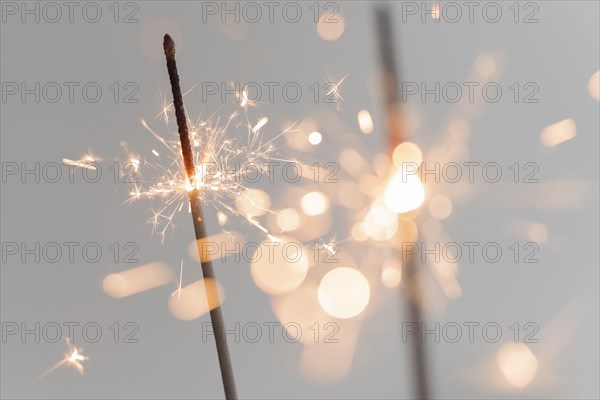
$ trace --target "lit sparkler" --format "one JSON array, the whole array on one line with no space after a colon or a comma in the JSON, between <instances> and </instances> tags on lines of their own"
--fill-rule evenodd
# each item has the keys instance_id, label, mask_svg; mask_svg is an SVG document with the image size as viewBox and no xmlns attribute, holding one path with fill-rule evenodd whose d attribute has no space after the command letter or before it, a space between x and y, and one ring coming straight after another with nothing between
<instances>
[{"instance_id":1,"label":"lit sparkler","mask_svg":"<svg viewBox=\"0 0 600 400\"><path fill-rule=\"evenodd\" d=\"M262 129L268 122L268 117L263 117L253 124L241 122L238 111L224 117L211 117L205 120L190 121L186 114L185 121L190 126L189 143L193 168L189 173L184 160L181 159L182 147L179 140L165 138L158 133L142 118L142 126L154 136L167 151L168 164L145 159L143 165L157 172L161 176L157 182L146 185L134 182L129 197L129 202L144 198L150 199L159 198L162 206L153 212L150 222L157 233L164 239L168 229L173 227L173 219L178 211L189 211L185 204L188 193L196 190L202 201L215 206L219 211L219 222L223 221L228 213L238 215L268 234L268 230L250 216L236 209L233 204L242 198L242 194L248 189L246 182L259 175L268 174L270 163L295 161L277 158L273 154L277 148L276 143L277 139L286 134L293 132L293 125L284 130L271 139L265 139ZM160 117L169 129L168 106L164 106ZM153 157L164 160L165 155L153 148ZM233 130L243 132L237 136L231 134ZM132 163L139 165L137 158L130 158ZM249 180L248 175L253 175Z\"/></svg>"},{"instance_id":2,"label":"lit sparkler","mask_svg":"<svg viewBox=\"0 0 600 400\"><path fill-rule=\"evenodd\" d=\"M187 121L175 58L175 43L167 33L164 38L163 46L167 62L167 67L174 99L173 103L175 110L181 145L181 152L185 169L185 184L188 194L195 232L196 240L202 240L207 236L201 204L202 183L204 175L197 175L192 144L196 139L193 134L189 135ZM219 305L210 311L211 321L213 328L225 394L227 399L233 399L237 398L232 366L226 339L224 322ZM211 261L202 259L202 250L199 245L198 250L200 256L203 275L206 280L214 280L215 276Z\"/></svg>"}]
</instances>

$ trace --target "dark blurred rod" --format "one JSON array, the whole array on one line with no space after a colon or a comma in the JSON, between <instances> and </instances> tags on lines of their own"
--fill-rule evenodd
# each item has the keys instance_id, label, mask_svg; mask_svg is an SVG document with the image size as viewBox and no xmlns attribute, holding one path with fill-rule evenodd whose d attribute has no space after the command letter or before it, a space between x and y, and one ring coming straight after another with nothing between
<instances>
[{"instance_id":1,"label":"dark blurred rod","mask_svg":"<svg viewBox=\"0 0 600 400\"><path fill-rule=\"evenodd\" d=\"M384 115L387 134L388 134L390 156L396 146L405 140L404 126L400 107L401 103L398 89L401 81L395 59L396 47L394 43L392 9L386 5L378 5L376 9L376 23L378 38L383 90L385 105ZM406 285L403 299L407 305L409 318L412 322L417 324L419 330L421 329L422 315L422 306L421 301L422 297L417 260L411 255L404 266L404 274ZM420 335L414 335L412 341L414 384L415 398L426 400L429 396L429 392L425 343L420 339ZM399 235L401 240L403 235Z\"/></svg>"}]
</instances>

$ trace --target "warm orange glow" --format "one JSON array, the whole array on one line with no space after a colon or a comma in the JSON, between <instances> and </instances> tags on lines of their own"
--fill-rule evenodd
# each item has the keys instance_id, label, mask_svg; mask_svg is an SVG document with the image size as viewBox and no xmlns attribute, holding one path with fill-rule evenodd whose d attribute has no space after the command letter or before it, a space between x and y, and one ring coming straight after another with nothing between
<instances>
[{"instance_id":1,"label":"warm orange glow","mask_svg":"<svg viewBox=\"0 0 600 400\"><path fill-rule=\"evenodd\" d=\"M533 222L527 227L527 235L528 239L539 244L545 243L548 239L549 233L547 228L544 224Z\"/></svg>"},{"instance_id":2,"label":"warm orange glow","mask_svg":"<svg viewBox=\"0 0 600 400\"><path fill-rule=\"evenodd\" d=\"M328 197L324 194L320 192L310 192L302 197L301 202L301 207L303 212L308 215L313 216L322 214L329 209L329 201Z\"/></svg>"},{"instance_id":3,"label":"warm orange glow","mask_svg":"<svg viewBox=\"0 0 600 400\"><path fill-rule=\"evenodd\" d=\"M103 284L103 289L105 293L114 298L121 298L129 296L167 284L172 281L172 273L168 266L162 263L155 262L121 272L111 274L105 277Z\"/></svg>"},{"instance_id":4,"label":"warm orange glow","mask_svg":"<svg viewBox=\"0 0 600 400\"><path fill-rule=\"evenodd\" d=\"M297 211L291 208L287 208L282 210L277 214L276 221L277 225L281 230L281 232L285 232L292 231L298 228L300 223L300 217Z\"/></svg>"},{"instance_id":5,"label":"warm orange glow","mask_svg":"<svg viewBox=\"0 0 600 400\"><path fill-rule=\"evenodd\" d=\"M431 13L433 19L438 20L439 20L440 16L440 6L439 2L437 2L433 4L433 5Z\"/></svg>"},{"instance_id":6,"label":"warm orange glow","mask_svg":"<svg viewBox=\"0 0 600 400\"><path fill-rule=\"evenodd\" d=\"M373 239L380 241L387 240L393 237L398 228L398 220L395 214L386 207L375 203L365 217L363 223L363 227L366 234Z\"/></svg>"},{"instance_id":7,"label":"warm orange glow","mask_svg":"<svg viewBox=\"0 0 600 400\"><path fill-rule=\"evenodd\" d=\"M320 37L324 40L329 41L333 41L338 39L343 34L345 27L345 21L339 13L335 13L335 15L331 15L331 13L324 13L319 20L317 24L317 30Z\"/></svg>"},{"instance_id":8,"label":"warm orange glow","mask_svg":"<svg viewBox=\"0 0 600 400\"><path fill-rule=\"evenodd\" d=\"M222 304L224 297L224 292L221 286L213 279L201 279L174 292L169 299L168 307L171 313L178 319L187 321L195 319L207 313Z\"/></svg>"},{"instance_id":9,"label":"warm orange glow","mask_svg":"<svg viewBox=\"0 0 600 400\"><path fill-rule=\"evenodd\" d=\"M509 383L513 386L518 388L522 388L530 384L537 372L538 366L538 360L532 353L527 346L521 343L510 343L505 345L498 351L496 359L498 366Z\"/></svg>"},{"instance_id":10,"label":"warm orange glow","mask_svg":"<svg viewBox=\"0 0 600 400\"><path fill-rule=\"evenodd\" d=\"M233 231L223 232L214 235L210 235L202 239L191 242L188 248L188 254L194 260L203 262L210 261L229 256L233 257L241 251L245 244L245 238L241 233Z\"/></svg>"},{"instance_id":11,"label":"warm orange glow","mask_svg":"<svg viewBox=\"0 0 600 400\"><path fill-rule=\"evenodd\" d=\"M588 83L588 89L590 96L594 98L595 100L600 101L600 70L599 70L592 75Z\"/></svg>"},{"instance_id":12,"label":"warm orange glow","mask_svg":"<svg viewBox=\"0 0 600 400\"><path fill-rule=\"evenodd\" d=\"M369 111L363 109L358 112L357 116L359 124L359 126L361 130L364 134L370 134L372 133L374 128L373 126L373 122L370 114Z\"/></svg>"},{"instance_id":13,"label":"warm orange glow","mask_svg":"<svg viewBox=\"0 0 600 400\"><path fill-rule=\"evenodd\" d=\"M256 249L251 257L251 274L254 281L259 288L268 294L279 295L289 293L298 288L302 283L306 277L309 265L309 251L297 242L282 239L277 241L266 241L261 243Z\"/></svg>"},{"instance_id":14,"label":"warm orange glow","mask_svg":"<svg viewBox=\"0 0 600 400\"><path fill-rule=\"evenodd\" d=\"M361 272L356 269L345 267L340 267L331 271L324 276L321 281L318 290L319 303L325 312L334 317L344 319L353 317L361 313L366 307L369 302L370 296L370 289L368 281Z\"/></svg>"},{"instance_id":15,"label":"warm orange glow","mask_svg":"<svg viewBox=\"0 0 600 400\"><path fill-rule=\"evenodd\" d=\"M414 175L403 175L402 171L393 176L384 193L384 200L385 204L388 208L396 213L405 213L419 208L422 204L425 198L425 192L424 187L419 178Z\"/></svg>"},{"instance_id":16,"label":"warm orange glow","mask_svg":"<svg viewBox=\"0 0 600 400\"><path fill-rule=\"evenodd\" d=\"M474 67L476 72L480 77L484 78L488 78L493 76L498 70L498 66L496 60L491 54L483 53L477 57Z\"/></svg>"},{"instance_id":17,"label":"warm orange glow","mask_svg":"<svg viewBox=\"0 0 600 400\"><path fill-rule=\"evenodd\" d=\"M417 168L421 164L422 160L422 152L420 148L414 143L410 142L404 142L395 147L393 152L392 157L394 164L398 169L402 168L403 163L412 163L417 164Z\"/></svg>"},{"instance_id":18,"label":"warm orange glow","mask_svg":"<svg viewBox=\"0 0 600 400\"><path fill-rule=\"evenodd\" d=\"M400 284L402 275L402 266L399 260L391 258L384 262L382 270L382 275L381 277L383 285L388 288L392 288L396 287Z\"/></svg>"},{"instance_id":19,"label":"warm orange glow","mask_svg":"<svg viewBox=\"0 0 600 400\"><path fill-rule=\"evenodd\" d=\"M570 140L576 136L576 124L574 120L569 118L558 122L554 124L550 125L543 130L541 134L540 139L543 145L547 147L553 147L566 141Z\"/></svg>"},{"instance_id":20,"label":"warm orange glow","mask_svg":"<svg viewBox=\"0 0 600 400\"><path fill-rule=\"evenodd\" d=\"M351 231L352 238L357 241L361 242L367 240L369 236L368 235L365 228L365 224L361 222L354 224Z\"/></svg>"}]
</instances>

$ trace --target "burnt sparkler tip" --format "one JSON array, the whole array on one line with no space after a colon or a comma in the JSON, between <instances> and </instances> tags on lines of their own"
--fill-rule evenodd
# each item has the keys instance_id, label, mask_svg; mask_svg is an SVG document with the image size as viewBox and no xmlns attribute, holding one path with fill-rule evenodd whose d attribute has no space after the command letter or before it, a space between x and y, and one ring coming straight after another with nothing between
<instances>
[{"instance_id":1,"label":"burnt sparkler tip","mask_svg":"<svg viewBox=\"0 0 600 400\"><path fill-rule=\"evenodd\" d=\"M175 55L175 44L173 40L169 34L165 34L164 39L163 45L165 54L167 58L173 58Z\"/></svg>"}]
</instances>

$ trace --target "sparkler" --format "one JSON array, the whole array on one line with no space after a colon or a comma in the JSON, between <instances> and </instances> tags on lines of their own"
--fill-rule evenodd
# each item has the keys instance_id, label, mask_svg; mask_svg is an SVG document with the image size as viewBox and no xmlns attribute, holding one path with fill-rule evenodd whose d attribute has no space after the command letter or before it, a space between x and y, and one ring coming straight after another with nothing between
<instances>
[{"instance_id":1,"label":"sparkler","mask_svg":"<svg viewBox=\"0 0 600 400\"><path fill-rule=\"evenodd\" d=\"M385 81L385 114L387 118L387 130L389 137L391 151L403 141L405 136L401 117L398 106L400 103L397 91L398 79L398 72L394 57L395 53L394 48L391 17L392 13L387 7L377 8L376 17L380 47L380 53ZM409 256L405 265L407 288L406 297L408 301L408 310L411 321L421 326L422 317L421 300L421 291L416 261L414 256ZM425 348L424 343L416 337L413 341L413 357L415 364L415 385L416 397L420 399L427 399L429 395Z\"/></svg>"},{"instance_id":2,"label":"sparkler","mask_svg":"<svg viewBox=\"0 0 600 400\"><path fill-rule=\"evenodd\" d=\"M198 241L206 238L207 234L203 216L199 194L196 184L196 175L192 147L188 130L186 116L175 58L175 43L167 33L164 37L163 45L167 63L167 68L169 76L174 100L173 100L181 145L181 150L187 179L191 187L188 194L196 239ZM237 399L237 396L232 366L225 334L225 328L220 305L211 310L210 314L217 350L226 399ZM216 279L211 261L202 256L202 249L198 245L198 250L204 279Z\"/></svg>"}]
</instances>

